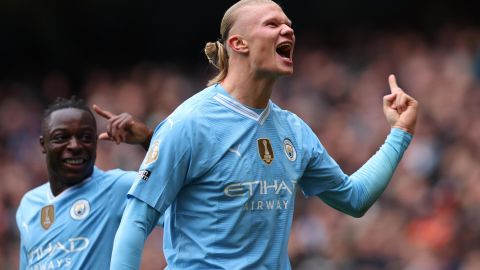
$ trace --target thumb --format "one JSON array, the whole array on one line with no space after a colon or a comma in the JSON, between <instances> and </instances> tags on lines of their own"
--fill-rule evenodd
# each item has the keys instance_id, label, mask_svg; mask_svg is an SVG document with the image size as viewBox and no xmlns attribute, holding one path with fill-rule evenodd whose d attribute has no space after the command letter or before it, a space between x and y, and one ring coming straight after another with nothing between
<instances>
[{"instance_id":1,"label":"thumb","mask_svg":"<svg viewBox=\"0 0 480 270\"><path fill-rule=\"evenodd\" d=\"M111 140L110 135L109 137L108 133L104 132L100 134L99 133L98 139L101 140Z\"/></svg>"}]
</instances>

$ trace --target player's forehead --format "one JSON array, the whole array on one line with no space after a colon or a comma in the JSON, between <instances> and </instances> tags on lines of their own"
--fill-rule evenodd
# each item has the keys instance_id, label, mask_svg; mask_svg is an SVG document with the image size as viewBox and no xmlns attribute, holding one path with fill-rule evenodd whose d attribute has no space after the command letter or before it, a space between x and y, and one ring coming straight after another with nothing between
<instances>
[{"instance_id":1,"label":"player's forehead","mask_svg":"<svg viewBox=\"0 0 480 270\"><path fill-rule=\"evenodd\" d=\"M273 2L252 3L242 7L237 10L237 21L239 24L246 25L254 23L262 23L262 22L274 19L286 23L291 24L291 21L279 5Z\"/></svg>"},{"instance_id":2,"label":"player's forehead","mask_svg":"<svg viewBox=\"0 0 480 270\"><path fill-rule=\"evenodd\" d=\"M96 129L96 124L90 113L82 109L76 108L65 108L56 110L51 113L49 117L47 127L50 132L56 129L63 128L67 129L71 127L77 126L81 126L87 128Z\"/></svg>"}]
</instances>

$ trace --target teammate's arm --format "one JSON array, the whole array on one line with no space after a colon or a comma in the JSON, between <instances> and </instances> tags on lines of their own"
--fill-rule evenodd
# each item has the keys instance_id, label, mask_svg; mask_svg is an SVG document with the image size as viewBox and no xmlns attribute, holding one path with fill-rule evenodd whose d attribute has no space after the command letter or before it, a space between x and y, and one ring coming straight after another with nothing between
<instances>
[{"instance_id":1,"label":"teammate's arm","mask_svg":"<svg viewBox=\"0 0 480 270\"><path fill-rule=\"evenodd\" d=\"M160 213L142 201L134 197L129 197L126 208L119 227L116 234L113 246L110 269L114 270L131 269L139 269L142 254L145 242L148 236L157 223L160 217Z\"/></svg>"}]
</instances>

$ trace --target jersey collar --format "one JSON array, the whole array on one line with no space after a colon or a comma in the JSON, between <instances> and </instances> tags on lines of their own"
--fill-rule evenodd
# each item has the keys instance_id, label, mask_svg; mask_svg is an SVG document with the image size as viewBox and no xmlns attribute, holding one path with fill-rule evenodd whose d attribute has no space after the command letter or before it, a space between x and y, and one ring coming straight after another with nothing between
<instances>
[{"instance_id":1,"label":"jersey collar","mask_svg":"<svg viewBox=\"0 0 480 270\"><path fill-rule=\"evenodd\" d=\"M270 99L265 109L259 114L254 110L246 106L229 96L227 92L217 83L216 88L222 89L213 98L226 107L236 112L257 122L261 125L263 124L269 115L271 110L271 102Z\"/></svg>"},{"instance_id":2,"label":"jersey collar","mask_svg":"<svg viewBox=\"0 0 480 270\"><path fill-rule=\"evenodd\" d=\"M50 183L48 181L48 187L46 192L48 203L52 203L66 196L75 190L83 186L87 183L91 181L99 172L99 170L95 165L92 175L80 183L74 186L72 186L66 189L56 196L54 196L52 192L50 187Z\"/></svg>"}]
</instances>

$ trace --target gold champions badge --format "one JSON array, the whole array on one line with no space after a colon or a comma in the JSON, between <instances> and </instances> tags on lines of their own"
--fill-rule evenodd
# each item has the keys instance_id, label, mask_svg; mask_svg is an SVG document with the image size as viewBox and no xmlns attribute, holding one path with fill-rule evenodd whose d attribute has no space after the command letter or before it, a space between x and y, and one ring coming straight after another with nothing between
<instances>
[{"instance_id":1,"label":"gold champions badge","mask_svg":"<svg viewBox=\"0 0 480 270\"><path fill-rule=\"evenodd\" d=\"M42 227L46 230L48 230L54 222L55 220L54 206L52 205L47 205L41 209L41 223Z\"/></svg>"},{"instance_id":2,"label":"gold champions badge","mask_svg":"<svg viewBox=\"0 0 480 270\"><path fill-rule=\"evenodd\" d=\"M259 153L261 159L268 165L272 162L274 158L274 154L273 149L269 140L270 139L262 138L257 140L258 153Z\"/></svg>"}]
</instances>

